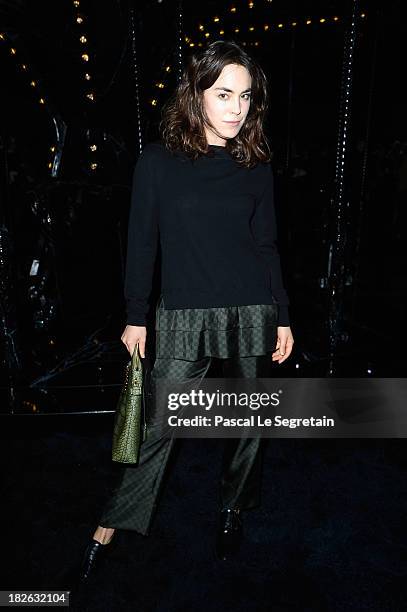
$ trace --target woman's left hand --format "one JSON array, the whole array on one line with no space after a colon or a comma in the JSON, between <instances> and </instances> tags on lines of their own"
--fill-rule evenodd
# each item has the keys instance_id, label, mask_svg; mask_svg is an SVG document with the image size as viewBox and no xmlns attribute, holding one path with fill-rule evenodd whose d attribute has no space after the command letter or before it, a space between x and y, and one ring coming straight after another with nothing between
<instances>
[{"instance_id":1,"label":"woman's left hand","mask_svg":"<svg viewBox=\"0 0 407 612\"><path fill-rule=\"evenodd\" d=\"M276 349L272 356L272 360L276 361L280 364L288 358L291 354L294 342L293 336L290 327L277 326L277 338Z\"/></svg>"}]
</instances>

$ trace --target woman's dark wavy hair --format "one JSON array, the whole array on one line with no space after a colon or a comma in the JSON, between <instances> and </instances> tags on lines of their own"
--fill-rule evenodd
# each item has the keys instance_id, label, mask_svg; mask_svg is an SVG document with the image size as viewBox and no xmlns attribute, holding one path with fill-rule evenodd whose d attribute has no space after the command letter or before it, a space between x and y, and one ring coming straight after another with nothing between
<instances>
[{"instance_id":1,"label":"woman's dark wavy hair","mask_svg":"<svg viewBox=\"0 0 407 612\"><path fill-rule=\"evenodd\" d=\"M266 137L263 130L263 124L268 108L268 92L266 76L260 66L234 41L217 40L190 56L179 83L174 93L163 107L159 128L162 140L167 149L173 151L180 150L193 159L208 153L209 149L204 129L205 123L217 132L209 120L205 111L202 92L212 86L226 65L237 64L245 67L251 76L251 103L244 123L236 137L226 140L226 148L239 164L249 167L256 165L259 161L264 162L270 161L272 154Z\"/></svg>"}]
</instances>

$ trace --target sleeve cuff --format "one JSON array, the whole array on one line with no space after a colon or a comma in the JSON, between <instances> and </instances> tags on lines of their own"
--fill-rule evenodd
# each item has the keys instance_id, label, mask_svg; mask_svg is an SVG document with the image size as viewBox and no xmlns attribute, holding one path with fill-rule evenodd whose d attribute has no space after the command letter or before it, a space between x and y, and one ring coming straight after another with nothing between
<instances>
[{"instance_id":1,"label":"sleeve cuff","mask_svg":"<svg viewBox=\"0 0 407 612\"><path fill-rule=\"evenodd\" d=\"M277 325L280 326L290 326L290 321L289 317L288 306L284 305L280 305L279 308L278 322Z\"/></svg>"},{"instance_id":2,"label":"sleeve cuff","mask_svg":"<svg viewBox=\"0 0 407 612\"><path fill-rule=\"evenodd\" d=\"M146 327L146 316L142 314L138 315L132 314L134 315L128 315L126 323L128 325L138 326L142 326Z\"/></svg>"}]
</instances>

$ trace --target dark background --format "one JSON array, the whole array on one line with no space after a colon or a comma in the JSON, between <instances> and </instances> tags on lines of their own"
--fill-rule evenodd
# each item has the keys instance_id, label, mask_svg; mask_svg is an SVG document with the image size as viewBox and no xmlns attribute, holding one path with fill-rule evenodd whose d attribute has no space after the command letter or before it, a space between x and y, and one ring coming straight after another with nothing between
<instances>
[{"instance_id":1,"label":"dark background","mask_svg":"<svg viewBox=\"0 0 407 612\"><path fill-rule=\"evenodd\" d=\"M2 385L6 395L2 410L24 411L21 402L6 394L10 381L18 392L29 387L33 396L24 399L27 410L51 411L51 406L38 405L36 394L55 387L87 381L95 386L119 383L126 352L119 340L124 324L123 282L131 175L138 155L145 143L156 138L161 106L176 85L180 67L193 47L206 40L198 28L202 23L213 40L221 36L238 41L261 62L270 82L270 109L266 126L274 154L278 223L284 276L291 303L292 330L296 341L293 355L279 368L283 376L326 376L334 350L334 374L346 376L404 376L406 370L401 341L405 327L405 268L402 245L405 236L406 172L405 96L400 70L404 48L405 28L401 2L358 2L349 123L346 139L344 252L341 263L345 282L335 320L334 348L328 325L331 294L328 275L329 254L337 212L334 200L344 47L353 7L353 2L282 2L236 3L236 13L227 2L184 3L180 22L179 4L173 1L151 2L97 1L63 2L0 1L0 60L2 68L1 125L1 192L4 251L3 270L5 302ZM52 174L57 125L66 129L58 169ZM154 355L152 315L159 290L159 269L152 294L150 354ZM62 410L84 410L72 398ZM181 22L183 42L179 64L179 26ZM29 275L34 260L39 260L37 273ZM93 102L85 96L92 91ZM86 51L89 61L80 58Z\"/></svg>"}]
</instances>

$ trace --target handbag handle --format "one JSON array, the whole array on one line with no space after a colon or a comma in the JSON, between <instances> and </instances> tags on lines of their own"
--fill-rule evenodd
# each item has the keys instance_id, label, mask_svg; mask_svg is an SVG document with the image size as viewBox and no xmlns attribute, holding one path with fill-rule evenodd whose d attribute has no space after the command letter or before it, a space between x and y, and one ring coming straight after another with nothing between
<instances>
[{"instance_id":1,"label":"handbag handle","mask_svg":"<svg viewBox=\"0 0 407 612\"><path fill-rule=\"evenodd\" d=\"M133 351L132 358L132 367L136 369L137 371L140 367L141 363L140 361L141 357L139 353L139 343L137 343Z\"/></svg>"}]
</instances>

